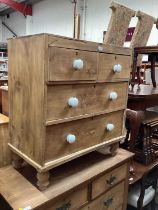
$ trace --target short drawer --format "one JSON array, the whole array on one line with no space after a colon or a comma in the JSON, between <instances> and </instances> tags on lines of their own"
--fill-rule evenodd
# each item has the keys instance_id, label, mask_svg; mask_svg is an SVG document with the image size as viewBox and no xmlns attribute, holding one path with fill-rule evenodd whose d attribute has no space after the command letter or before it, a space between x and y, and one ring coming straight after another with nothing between
<instances>
[{"instance_id":1,"label":"short drawer","mask_svg":"<svg viewBox=\"0 0 158 210\"><path fill-rule=\"evenodd\" d=\"M50 210L68 210L66 209L72 210L76 210L78 209L85 204L88 203L88 187L83 187L79 189L76 189L72 192L64 196L60 199L55 202L48 204L48 206L45 206L45 209Z\"/></svg>"},{"instance_id":2,"label":"short drawer","mask_svg":"<svg viewBox=\"0 0 158 210\"><path fill-rule=\"evenodd\" d=\"M64 157L67 155L71 155L76 152L80 151L80 154L82 154L82 150L87 149L93 146L97 146L97 145L105 142L122 135L122 131L124 114L124 110L120 110L122 111L119 111L108 114L101 115L94 117L78 120L70 122L62 123L49 126L46 127L46 139L45 160L48 161Z\"/></svg>"},{"instance_id":3,"label":"short drawer","mask_svg":"<svg viewBox=\"0 0 158 210\"><path fill-rule=\"evenodd\" d=\"M77 118L87 117L87 115L91 115L110 112L116 110L126 109L127 97L128 82L119 82L117 83L111 83L89 84L71 85L51 86L47 86L47 103L46 108L47 112L46 121L56 121L71 118Z\"/></svg>"},{"instance_id":4,"label":"short drawer","mask_svg":"<svg viewBox=\"0 0 158 210\"><path fill-rule=\"evenodd\" d=\"M99 65L98 80L101 81L113 81L118 80L129 79L130 75L131 67L131 56L121 55L110 54L100 53L99 56L99 60L98 67Z\"/></svg>"},{"instance_id":5,"label":"short drawer","mask_svg":"<svg viewBox=\"0 0 158 210\"><path fill-rule=\"evenodd\" d=\"M115 169L99 178L97 178L94 182L93 180L92 187L92 198L94 198L103 193L114 186L115 185L124 179L125 179L127 172L127 164L126 164L124 165L123 165Z\"/></svg>"},{"instance_id":6,"label":"short drawer","mask_svg":"<svg viewBox=\"0 0 158 210\"><path fill-rule=\"evenodd\" d=\"M48 72L48 81L66 81L89 80L96 80L97 78L97 60L98 54L95 52L86 51L71 49L62 48L54 47L49 47L49 51Z\"/></svg>"},{"instance_id":7,"label":"short drawer","mask_svg":"<svg viewBox=\"0 0 158 210\"><path fill-rule=\"evenodd\" d=\"M123 205L124 197L124 189L125 185L124 182L120 183L120 184L113 188L109 191L95 200L93 201L88 205L81 209L84 210L115 210L121 209L120 206Z\"/></svg>"}]
</instances>

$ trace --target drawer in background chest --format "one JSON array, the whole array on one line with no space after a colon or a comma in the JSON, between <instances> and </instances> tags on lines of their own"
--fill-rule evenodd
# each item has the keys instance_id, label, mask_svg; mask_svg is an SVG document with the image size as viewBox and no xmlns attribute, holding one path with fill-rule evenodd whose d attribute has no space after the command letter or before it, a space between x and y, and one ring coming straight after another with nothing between
<instances>
[{"instance_id":1,"label":"drawer in background chest","mask_svg":"<svg viewBox=\"0 0 158 210\"><path fill-rule=\"evenodd\" d=\"M98 68L98 80L101 81L111 81L124 80L128 80L130 76L131 66L131 56L123 55L108 54L104 53L100 53L99 55Z\"/></svg>"},{"instance_id":2,"label":"drawer in background chest","mask_svg":"<svg viewBox=\"0 0 158 210\"><path fill-rule=\"evenodd\" d=\"M127 164L125 164L121 166L117 168L116 168L110 172L98 178L92 182L92 199L93 199L106 191L110 189L121 181L122 181L126 178L127 172Z\"/></svg>"},{"instance_id":3,"label":"drawer in background chest","mask_svg":"<svg viewBox=\"0 0 158 210\"><path fill-rule=\"evenodd\" d=\"M48 162L51 160L53 160L64 157L73 153L78 152L82 153L84 149L89 149L94 146L93 150L97 149L97 145L102 144L108 142L109 144L111 140L122 136L123 124L124 114L124 110L120 110L122 111L117 111L112 113L106 114L79 120L75 120L75 121L57 124L46 127L45 157L45 161Z\"/></svg>"},{"instance_id":4,"label":"drawer in background chest","mask_svg":"<svg viewBox=\"0 0 158 210\"><path fill-rule=\"evenodd\" d=\"M50 210L75 210L79 209L84 205L88 203L88 186L84 186L77 189L72 189L74 190L70 192L63 196L59 196L63 198L56 199L58 200L52 203L51 201L49 205L43 206L38 210L45 210L43 209Z\"/></svg>"},{"instance_id":5,"label":"drawer in background chest","mask_svg":"<svg viewBox=\"0 0 158 210\"><path fill-rule=\"evenodd\" d=\"M126 109L127 97L128 82L120 82L118 83L103 83L91 84L69 85L64 85L58 86L60 85L47 86L47 92L46 115L46 120L47 124L59 121L70 120L73 118L82 118L90 116L94 116L95 114L106 113L111 112L117 110Z\"/></svg>"},{"instance_id":6,"label":"drawer in background chest","mask_svg":"<svg viewBox=\"0 0 158 210\"><path fill-rule=\"evenodd\" d=\"M126 183L122 182L116 186L103 195L98 198L90 203L89 205L88 205L81 209L83 210L115 210L122 210L123 203L124 199L124 192L125 184Z\"/></svg>"},{"instance_id":7,"label":"drawer in background chest","mask_svg":"<svg viewBox=\"0 0 158 210\"><path fill-rule=\"evenodd\" d=\"M97 52L86 51L80 50L62 48L54 47L49 47L48 74L48 81L75 81L79 80L83 81L87 80L96 80L97 78L97 62L98 56Z\"/></svg>"}]
</instances>

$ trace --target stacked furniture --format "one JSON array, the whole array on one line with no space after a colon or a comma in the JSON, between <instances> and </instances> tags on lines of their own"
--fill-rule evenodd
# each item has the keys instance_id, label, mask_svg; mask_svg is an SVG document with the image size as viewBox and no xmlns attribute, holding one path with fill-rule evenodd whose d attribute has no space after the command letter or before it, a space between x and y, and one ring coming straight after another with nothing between
<instances>
[{"instance_id":1,"label":"stacked furniture","mask_svg":"<svg viewBox=\"0 0 158 210\"><path fill-rule=\"evenodd\" d=\"M1 191L4 204L9 204L2 210L15 210L19 209L44 210L42 209L51 210L104 210L126 210L128 191L128 181L129 165L132 154L127 151L118 148L117 156L105 158L105 156L99 153L94 152L57 167L51 171L52 173L51 185L45 190L41 192L35 187L34 170L28 166L28 167L20 169L20 173L11 166L0 169L0 191Z\"/></svg>"},{"instance_id":2,"label":"stacked furniture","mask_svg":"<svg viewBox=\"0 0 158 210\"><path fill-rule=\"evenodd\" d=\"M9 146L14 154L13 166L20 167L21 163L20 157L37 169L37 184L40 189L45 189L49 184L49 170L78 157L90 152L110 145L112 152L116 153L115 149L118 142L124 138L124 126L125 112L127 100L128 82L130 71L131 51L127 48L110 46L92 42L82 41L47 34L43 34L10 39L8 44L9 58L9 93L10 115L10 141Z\"/></svg>"}]
</instances>

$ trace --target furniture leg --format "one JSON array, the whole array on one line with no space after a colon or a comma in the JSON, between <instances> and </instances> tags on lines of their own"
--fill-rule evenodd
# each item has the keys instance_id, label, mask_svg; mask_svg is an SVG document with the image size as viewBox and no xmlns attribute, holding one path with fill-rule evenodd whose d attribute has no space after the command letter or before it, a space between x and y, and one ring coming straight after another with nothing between
<instances>
[{"instance_id":1,"label":"furniture leg","mask_svg":"<svg viewBox=\"0 0 158 210\"><path fill-rule=\"evenodd\" d=\"M112 144L110 149L111 155L111 156L115 156L117 152L117 150L119 147L119 143L114 143L116 144Z\"/></svg>"},{"instance_id":2,"label":"furniture leg","mask_svg":"<svg viewBox=\"0 0 158 210\"><path fill-rule=\"evenodd\" d=\"M39 189L39 190L43 191L43 190L47 189L48 185L49 187L50 181L49 179L50 177L49 171L46 172L37 172L37 185Z\"/></svg>"},{"instance_id":3,"label":"furniture leg","mask_svg":"<svg viewBox=\"0 0 158 210\"><path fill-rule=\"evenodd\" d=\"M155 72L155 65L156 59L156 55L151 55L151 76L153 87L156 87Z\"/></svg>"},{"instance_id":4,"label":"furniture leg","mask_svg":"<svg viewBox=\"0 0 158 210\"><path fill-rule=\"evenodd\" d=\"M21 168L24 161L23 160L21 157L14 153L12 153L12 164L15 169L17 169Z\"/></svg>"},{"instance_id":5,"label":"furniture leg","mask_svg":"<svg viewBox=\"0 0 158 210\"><path fill-rule=\"evenodd\" d=\"M127 109L126 115L129 120L131 129L131 133L129 145L129 149L130 151L134 151L134 147L136 142L137 137L141 123L144 117L144 112L142 111L136 111Z\"/></svg>"}]
</instances>

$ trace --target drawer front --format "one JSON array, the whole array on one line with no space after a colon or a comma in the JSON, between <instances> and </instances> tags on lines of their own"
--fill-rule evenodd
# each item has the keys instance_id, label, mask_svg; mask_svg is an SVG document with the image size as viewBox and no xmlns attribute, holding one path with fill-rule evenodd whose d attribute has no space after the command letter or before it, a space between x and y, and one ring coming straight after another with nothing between
<instances>
[{"instance_id":1,"label":"drawer front","mask_svg":"<svg viewBox=\"0 0 158 210\"><path fill-rule=\"evenodd\" d=\"M44 209L51 210L76 210L85 204L88 203L88 187L82 187L84 188L76 189L72 192L67 195L63 196L64 197L58 200L54 203L50 202L50 205L49 203L47 207L46 205ZM43 207L40 209L43 210Z\"/></svg>"},{"instance_id":2,"label":"drawer front","mask_svg":"<svg viewBox=\"0 0 158 210\"><path fill-rule=\"evenodd\" d=\"M131 56L120 55L110 54L100 53L99 56L99 69L98 80L101 81L113 81L118 80L129 79L130 75L131 67ZM115 72L114 70L115 68ZM118 64L120 65L117 65Z\"/></svg>"},{"instance_id":3,"label":"drawer front","mask_svg":"<svg viewBox=\"0 0 158 210\"><path fill-rule=\"evenodd\" d=\"M124 111L122 110L123 111L119 111L90 118L83 119L70 122L62 123L46 127L46 143L45 160L48 161L63 157L82 150L96 145L107 141L114 138L118 137L122 135L122 123L124 116Z\"/></svg>"},{"instance_id":4,"label":"drawer front","mask_svg":"<svg viewBox=\"0 0 158 210\"><path fill-rule=\"evenodd\" d=\"M124 182L120 183L120 184L113 188L109 191L95 200L91 202L91 203L83 208L81 209L84 210L116 210L120 209L120 206L123 205L123 200L125 195L124 194L124 186L125 186Z\"/></svg>"},{"instance_id":5,"label":"drawer front","mask_svg":"<svg viewBox=\"0 0 158 210\"><path fill-rule=\"evenodd\" d=\"M126 164L122 166L121 166L106 174L99 178L97 178L94 182L93 180L92 187L92 198L94 198L103 193L109 189L111 189L111 188L122 180L125 179L127 171L127 164Z\"/></svg>"},{"instance_id":6,"label":"drawer front","mask_svg":"<svg viewBox=\"0 0 158 210\"><path fill-rule=\"evenodd\" d=\"M74 85L48 86L47 89L47 109L46 107L47 112L46 121L53 121L70 118L76 117L80 117L88 115L93 115L99 113L105 113L126 108L127 98L128 82L124 82L120 83L111 83L95 84L97 85L92 84ZM75 100L77 100L76 105Z\"/></svg>"},{"instance_id":7,"label":"drawer front","mask_svg":"<svg viewBox=\"0 0 158 210\"><path fill-rule=\"evenodd\" d=\"M49 47L49 52L48 77L48 81L63 81L90 80L96 80L97 76L97 59L98 55L96 52L92 52L79 50L62 48L54 47Z\"/></svg>"}]
</instances>

